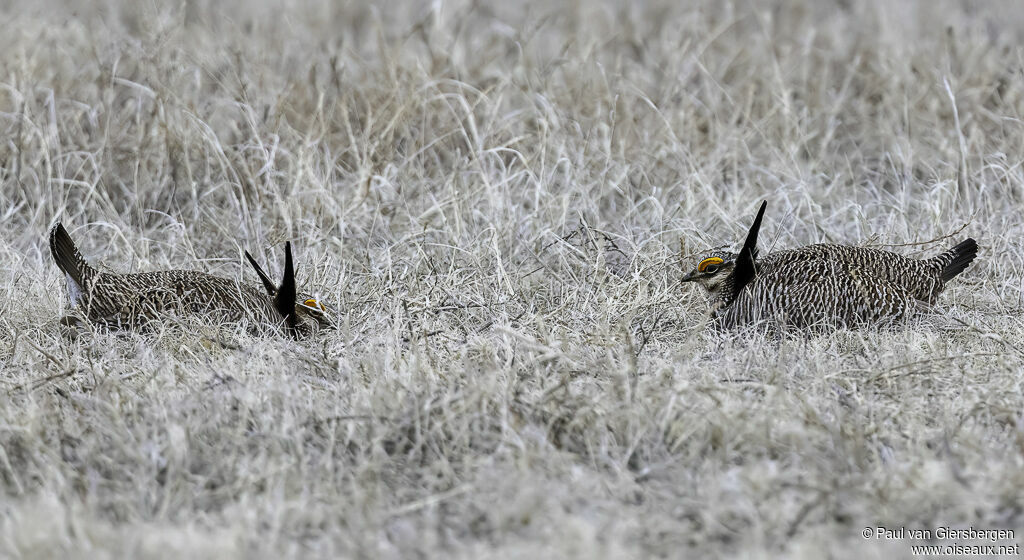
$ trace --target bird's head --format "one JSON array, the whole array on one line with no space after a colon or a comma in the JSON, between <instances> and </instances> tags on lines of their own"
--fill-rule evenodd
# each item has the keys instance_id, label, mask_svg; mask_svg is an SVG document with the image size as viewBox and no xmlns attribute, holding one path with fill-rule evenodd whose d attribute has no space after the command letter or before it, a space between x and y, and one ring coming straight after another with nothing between
<instances>
[{"instance_id":1,"label":"bird's head","mask_svg":"<svg viewBox=\"0 0 1024 560\"><path fill-rule=\"evenodd\" d=\"M309 294L297 292L290 243L285 243L285 262L283 278L280 285L275 285L250 254L245 252L246 258L255 270L272 301L273 307L281 317L288 332L297 338L311 335L322 329L331 329L335 328L331 318L334 314L330 308Z\"/></svg>"},{"instance_id":2,"label":"bird's head","mask_svg":"<svg viewBox=\"0 0 1024 560\"><path fill-rule=\"evenodd\" d=\"M718 307L732 303L743 289L754 277L756 270L755 262L758 256L757 241L759 231L767 203L763 201L738 254L722 250L715 250L703 256L695 269L682 277L681 282L696 282L705 288L712 296L713 306Z\"/></svg>"},{"instance_id":3,"label":"bird's head","mask_svg":"<svg viewBox=\"0 0 1024 560\"><path fill-rule=\"evenodd\" d=\"M726 281L733 272L735 267L737 254L722 250L714 250L702 256L696 267L681 278L681 282L693 282L699 284L711 294L715 295L726 287Z\"/></svg>"}]
</instances>

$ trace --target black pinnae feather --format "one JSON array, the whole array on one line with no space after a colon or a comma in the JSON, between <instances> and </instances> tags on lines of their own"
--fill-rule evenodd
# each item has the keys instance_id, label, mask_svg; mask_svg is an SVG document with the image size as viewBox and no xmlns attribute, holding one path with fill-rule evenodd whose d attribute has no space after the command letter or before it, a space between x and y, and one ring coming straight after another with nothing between
<instances>
[{"instance_id":1,"label":"black pinnae feather","mask_svg":"<svg viewBox=\"0 0 1024 560\"><path fill-rule=\"evenodd\" d=\"M290 246L290 242L286 242L285 247L285 262L283 279L274 299L274 306L284 319L289 330L294 334L297 323L295 312L296 286L294 275L294 270Z\"/></svg>"},{"instance_id":2,"label":"black pinnae feather","mask_svg":"<svg viewBox=\"0 0 1024 560\"><path fill-rule=\"evenodd\" d=\"M733 273L733 299L735 299L746 285L753 279L755 272L755 262L758 253L757 246L757 239L763 216L768 202L764 200L749 230L744 244L737 257L735 267Z\"/></svg>"},{"instance_id":3,"label":"black pinnae feather","mask_svg":"<svg viewBox=\"0 0 1024 560\"><path fill-rule=\"evenodd\" d=\"M277 288L269 277L254 259L247 250L243 253L248 261L255 270L261 281L269 296L273 296L277 293Z\"/></svg>"}]
</instances>

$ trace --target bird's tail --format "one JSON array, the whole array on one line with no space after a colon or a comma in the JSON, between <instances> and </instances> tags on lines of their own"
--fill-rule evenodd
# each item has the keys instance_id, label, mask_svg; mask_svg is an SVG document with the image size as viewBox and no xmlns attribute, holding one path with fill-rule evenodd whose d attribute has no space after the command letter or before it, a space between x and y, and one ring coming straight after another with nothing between
<instances>
[{"instance_id":1,"label":"bird's tail","mask_svg":"<svg viewBox=\"0 0 1024 560\"><path fill-rule=\"evenodd\" d=\"M947 251L933 258L940 267L940 276L943 282L947 282L965 270L975 258L977 254L978 248L977 242L972 238L968 238Z\"/></svg>"},{"instance_id":2,"label":"bird's tail","mask_svg":"<svg viewBox=\"0 0 1024 560\"><path fill-rule=\"evenodd\" d=\"M65 273L69 280L74 282L80 290L84 290L89 282L97 273L96 269L90 266L78 250L65 228L58 222L51 230L49 236L49 242L52 255L58 267Z\"/></svg>"}]
</instances>

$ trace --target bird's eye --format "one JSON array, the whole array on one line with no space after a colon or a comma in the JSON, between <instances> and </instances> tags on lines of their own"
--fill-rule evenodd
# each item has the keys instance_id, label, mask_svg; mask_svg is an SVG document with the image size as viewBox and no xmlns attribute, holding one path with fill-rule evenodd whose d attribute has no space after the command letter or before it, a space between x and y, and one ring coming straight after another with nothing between
<instances>
[{"instance_id":1,"label":"bird's eye","mask_svg":"<svg viewBox=\"0 0 1024 560\"><path fill-rule=\"evenodd\" d=\"M719 265L712 264L705 267L704 272L707 274L713 274L717 272L719 268Z\"/></svg>"}]
</instances>

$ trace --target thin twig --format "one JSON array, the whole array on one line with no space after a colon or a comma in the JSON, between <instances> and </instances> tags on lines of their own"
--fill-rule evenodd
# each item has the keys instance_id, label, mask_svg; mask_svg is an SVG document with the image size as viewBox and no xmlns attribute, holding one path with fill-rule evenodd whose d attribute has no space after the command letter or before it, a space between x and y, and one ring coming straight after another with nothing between
<instances>
[{"instance_id":1,"label":"thin twig","mask_svg":"<svg viewBox=\"0 0 1024 560\"><path fill-rule=\"evenodd\" d=\"M977 210L965 223L955 230L947 234L930 240L925 241L897 244L868 243L863 246L870 247L903 247L929 245L952 237L963 231L966 227L972 223L977 214Z\"/></svg>"}]
</instances>

